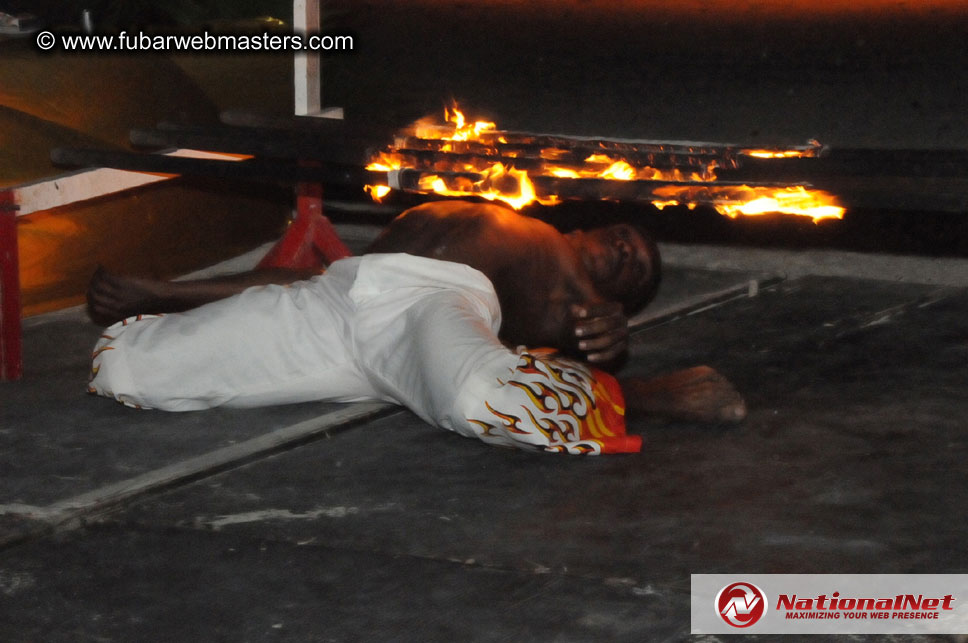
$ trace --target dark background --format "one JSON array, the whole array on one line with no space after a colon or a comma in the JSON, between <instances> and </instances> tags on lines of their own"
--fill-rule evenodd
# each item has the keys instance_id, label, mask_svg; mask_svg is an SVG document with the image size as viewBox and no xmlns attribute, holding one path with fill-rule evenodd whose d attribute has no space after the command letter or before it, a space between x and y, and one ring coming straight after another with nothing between
<instances>
[{"instance_id":1,"label":"dark background","mask_svg":"<svg viewBox=\"0 0 968 643\"><path fill-rule=\"evenodd\" d=\"M968 150L964 97L968 95L968 3L876 1L810 3L749 0L663 3L652 0L609 2L590 0L482 0L477 2L336 0L323 3L324 31L353 34L356 49L324 57L323 103L344 108L348 121L372 131L374 140L388 140L391 132L422 116L441 113L444 104L455 98L471 117L488 118L503 128L582 135L727 142L754 146L802 144L813 138L832 148ZM729 221L708 210L596 203L568 205L554 210L534 206L527 212L569 225L626 217L641 220L663 241L793 248L829 248L936 256L968 255L968 218L964 213L909 209L854 210L842 221L811 222L778 215ZM213 28L231 32L266 28L256 17L291 18L289 1L178 0L171 2L68 1L4 2L0 6L36 12L51 25L77 29L81 9L90 8L98 31L141 28L156 31ZM284 116L292 113L290 56L283 54L174 57L209 96L228 96L218 108L250 107ZM330 197L354 200L363 195L335 192ZM395 202L401 208L415 201L406 198Z\"/></svg>"}]
</instances>

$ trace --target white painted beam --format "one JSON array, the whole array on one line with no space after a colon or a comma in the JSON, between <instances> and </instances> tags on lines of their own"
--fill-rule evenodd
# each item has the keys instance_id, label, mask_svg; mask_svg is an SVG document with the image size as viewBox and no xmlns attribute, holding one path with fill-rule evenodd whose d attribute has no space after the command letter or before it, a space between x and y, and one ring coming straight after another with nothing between
<instances>
[{"instance_id":1,"label":"white painted beam","mask_svg":"<svg viewBox=\"0 0 968 643\"><path fill-rule=\"evenodd\" d=\"M79 170L33 182L1 189L12 192L14 204L18 206L17 215L21 216L35 212L51 209L170 179L178 175L148 173L102 168ZM227 154L185 149L176 149L164 153L171 156L236 161L251 157L241 155Z\"/></svg>"},{"instance_id":2,"label":"white painted beam","mask_svg":"<svg viewBox=\"0 0 968 643\"><path fill-rule=\"evenodd\" d=\"M341 107L322 108L322 93L321 60L319 51L302 51L294 53L294 114L302 116L311 116L324 118L343 119L344 113ZM319 33L321 29L321 19L320 0L293 0L293 32L303 36Z\"/></svg>"},{"instance_id":3,"label":"white painted beam","mask_svg":"<svg viewBox=\"0 0 968 643\"><path fill-rule=\"evenodd\" d=\"M321 67L320 56L318 52L301 51L294 54L294 83L295 115L312 115L321 111ZM320 0L293 0L293 23L294 33L301 35L305 38L307 34L319 32L321 24L320 19Z\"/></svg>"}]
</instances>

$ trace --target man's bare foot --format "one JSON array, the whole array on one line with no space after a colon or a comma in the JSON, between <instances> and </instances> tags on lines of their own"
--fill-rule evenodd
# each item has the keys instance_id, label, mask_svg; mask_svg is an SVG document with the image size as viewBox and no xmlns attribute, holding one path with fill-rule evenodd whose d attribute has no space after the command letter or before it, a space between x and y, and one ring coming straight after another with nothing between
<instances>
[{"instance_id":1,"label":"man's bare foot","mask_svg":"<svg viewBox=\"0 0 968 643\"><path fill-rule=\"evenodd\" d=\"M747 412L745 401L726 378L708 366L699 366L646 380L639 378L626 378L621 381L628 408L634 412L640 412L648 418L708 423L737 423L745 419Z\"/></svg>"},{"instance_id":2,"label":"man's bare foot","mask_svg":"<svg viewBox=\"0 0 968 643\"><path fill-rule=\"evenodd\" d=\"M167 282L144 278L112 274L100 266L92 277L87 293L88 314L94 322L104 325L108 325L134 315L160 312L164 312L163 303L167 295Z\"/></svg>"}]
</instances>

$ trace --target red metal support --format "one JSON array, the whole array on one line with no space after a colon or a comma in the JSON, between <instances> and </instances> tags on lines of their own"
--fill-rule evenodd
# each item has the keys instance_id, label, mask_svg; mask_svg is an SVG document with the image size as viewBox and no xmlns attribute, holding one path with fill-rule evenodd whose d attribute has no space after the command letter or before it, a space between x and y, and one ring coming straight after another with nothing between
<instances>
[{"instance_id":1,"label":"red metal support","mask_svg":"<svg viewBox=\"0 0 968 643\"><path fill-rule=\"evenodd\" d=\"M329 219L323 213L322 187L319 183L297 183L296 191L297 205L295 218L280 240L258 264L257 268L284 267L301 269L323 267L341 258L353 255L348 247L343 243Z\"/></svg>"},{"instance_id":2,"label":"red metal support","mask_svg":"<svg viewBox=\"0 0 968 643\"><path fill-rule=\"evenodd\" d=\"M20 286L16 223L16 208L12 190L0 191L0 381L5 381L19 379L22 374L22 343Z\"/></svg>"}]
</instances>

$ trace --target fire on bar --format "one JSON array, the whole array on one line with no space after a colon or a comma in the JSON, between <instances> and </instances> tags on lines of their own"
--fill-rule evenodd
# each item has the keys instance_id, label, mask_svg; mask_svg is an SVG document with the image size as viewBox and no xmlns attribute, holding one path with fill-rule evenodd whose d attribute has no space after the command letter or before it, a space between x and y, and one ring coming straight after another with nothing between
<instances>
[{"instance_id":1,"label":"fire on bar","mask_svg":"<svg viewBox=\"0 0 968 643\"><path fill-rule=\"evenodd\" d=\"M443 123L424 118L397 134L393 144L371 155L366 170L387 171L387 183L367 185L367 190L378 202L394 190L504 201L516 209L535 202L550 206L567 199L603 199L650 202L660 209L669 205L709 206L730 217L778 213L811 217L815 221L828 218L843 218L844 210L831 193L811 188L810 183L718 181L715 170L741 168L744 158L808 158L821 156L824 147L814 140L803 146L753 149L727 144L635 140L577 137L498 130L494 121L468 121L456 104L445 108Z\"/></svg>"}]
</instances>

